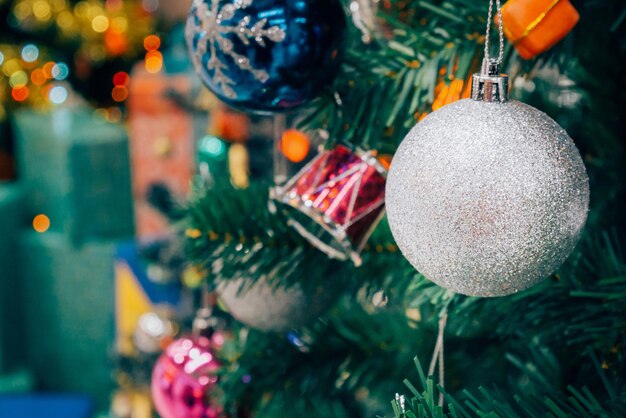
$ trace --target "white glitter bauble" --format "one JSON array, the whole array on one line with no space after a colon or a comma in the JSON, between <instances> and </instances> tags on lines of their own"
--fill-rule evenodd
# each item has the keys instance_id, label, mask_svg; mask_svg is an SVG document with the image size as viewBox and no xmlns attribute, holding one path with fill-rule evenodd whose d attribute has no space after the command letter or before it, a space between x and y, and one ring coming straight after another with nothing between
<instances>
[{"instance_id":1,"label":"white glitter bauble","mask_svg":"<svg viewBox=\"0 0 626 418\"><path fill-rule=\"evenodd\" d=\"M288 288L274 287L269 284L266 279L260 279L252 285L245 285L243 279L237 279L223 282L218 285L218 294L232 316L249 327L263 331L273 331L280 332L299 327L315 319L327 308L330 297L322 291L312 295L306 294L298 284Z\"/></svg>"},{"instance_id":2,"label":"white glitter bauble","mask_svg":"<svg viewBox=\"0 0 626 418\"><path fill-rule=\"evenodd\" d=\"M589 183L584 164L572 140L556 122L539 110L519 102L492 103L465 99L444 107L430 115L412 129L400 146L391 164L386 187L386 206L391 230L403 254L420 273L440 286L462 294L476 296L503 296L531 287L556 270L574 249L586 220L589 202Z\"/></svg>"}]
</instances>

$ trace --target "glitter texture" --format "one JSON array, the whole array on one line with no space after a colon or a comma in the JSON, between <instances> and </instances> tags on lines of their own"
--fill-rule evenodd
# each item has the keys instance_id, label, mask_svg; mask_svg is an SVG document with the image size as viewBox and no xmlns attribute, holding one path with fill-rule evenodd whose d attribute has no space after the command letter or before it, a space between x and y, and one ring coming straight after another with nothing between
<instances>
[{"instance_id":1,"label":"glitter texture","mask_svg":"<svg viewBox=\"0 0 626 418\"><path fill-rule=\"evenodd\" d=\"M266 279L261 279L250 286L245 285L243 278L234 280L222 282L218 287L218 294L232 316L244 324L261 331L275 331L279 332L298 327L310 322L322 313L328 305L330 300L329 295L321 291L311 295L305 294L301 287L297 285L287 288L273 288Z\"/></svg>"},{"instance_id":2,"label":"glitter texture","mask_svg":"<svg viewBox=\"0 0 626 418\"><path fill-rule=\"evenodd\" d=\"M390 226L399 247L404 255L421 274L439 285L459 293L474 296L503 296L531 287L556 270L574 249L586 220L589 203L589 183L584 164L572 140L558 124L541 111L519 102L489 103L465 99L447 106L430 115L412 129L400 146L391 165L386 188L386 204Z\"/></svg>"}]
</instances>

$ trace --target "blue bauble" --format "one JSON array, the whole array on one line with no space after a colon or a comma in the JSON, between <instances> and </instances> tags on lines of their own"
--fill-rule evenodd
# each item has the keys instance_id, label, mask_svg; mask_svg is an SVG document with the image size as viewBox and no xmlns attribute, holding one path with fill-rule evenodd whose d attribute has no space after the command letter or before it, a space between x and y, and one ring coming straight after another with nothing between
<instances>
[{"instance_id":1,"label":"blue bauble","mask_svg":"<svg viewBox=\"0 0 626 418\"><path fill-rule=\"evenodd\" d=\"M259 113L278 112L291 109L309 101L331 83L338 70L343 53L343 44L346 34L346 17L339 0L194 0L187 20L186 39L196 71L208 88L227 104L239 109Z\"/></svg>"}]
</instances>

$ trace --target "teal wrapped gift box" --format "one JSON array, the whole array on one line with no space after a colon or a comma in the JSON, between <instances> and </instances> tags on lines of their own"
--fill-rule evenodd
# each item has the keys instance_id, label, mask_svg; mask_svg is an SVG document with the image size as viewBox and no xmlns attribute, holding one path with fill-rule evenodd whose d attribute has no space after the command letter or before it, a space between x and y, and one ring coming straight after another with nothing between
<instances>
[{"instance_id":1,"label":"teal wrapped gift box","mask_svg":"<svg viewBox=\"0 0 626 418\"><path fill-rule=\"evenodd\" d=\"M74 243L80 244L93 238L130 238L134 232L128 142L126 130L122 125L110 123L96 117L90 109L67 107L44 113L25 108L17 112L14 119L19 179L28 191L27 208L32 216L43 213L51 219L51 230L69 235Z\"/></svg>"}]
</instances>

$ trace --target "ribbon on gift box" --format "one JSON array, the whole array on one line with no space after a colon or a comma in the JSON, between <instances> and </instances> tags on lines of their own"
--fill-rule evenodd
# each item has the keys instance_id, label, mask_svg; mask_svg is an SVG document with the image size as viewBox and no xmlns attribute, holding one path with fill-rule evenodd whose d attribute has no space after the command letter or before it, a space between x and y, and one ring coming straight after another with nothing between
<instances>
[{"instance_id":1,"label":"ribbon on gift box","mask_svg":"<svg viewBox=\"0 0 626 418\"><path fill-rule=\"evenodd\" d=\"M505 33L508 39L510 39L512 44L516 45L528 36L545 18L554 8L561 0L553 0L543 12L525 28L521 35L516 38L505 26L504 29Z\"/></svg>"}]
</instances>

